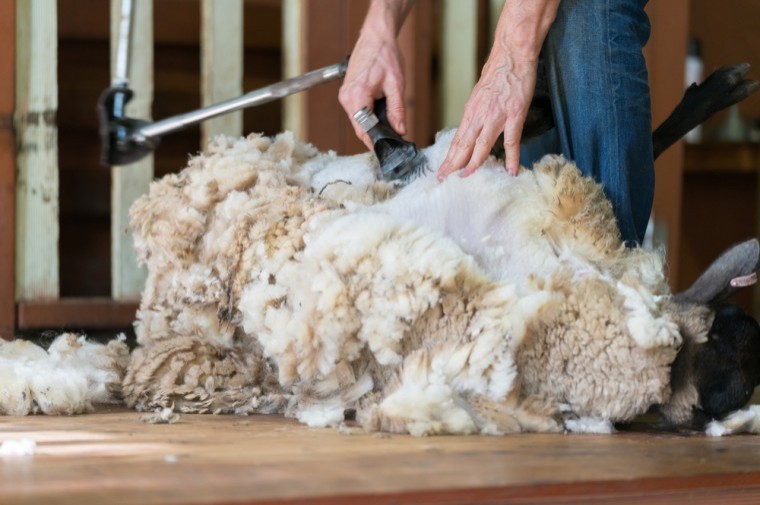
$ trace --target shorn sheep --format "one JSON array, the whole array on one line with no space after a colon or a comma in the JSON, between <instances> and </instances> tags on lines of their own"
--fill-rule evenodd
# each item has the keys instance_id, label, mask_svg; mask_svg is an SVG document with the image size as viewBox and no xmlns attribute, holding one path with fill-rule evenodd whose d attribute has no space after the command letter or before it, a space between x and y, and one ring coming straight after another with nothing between
<instances>
[{"instance_id":1,"label":"shorn sheep","mask_svg":"<svg viewBox=\"0 0 760 505\"><path fill-rule=\"evenodd\" d=\"M737 307L720 304L739 287L752 283L760 258L760 246L755 239L729 249L685 293L670 294L660 253L623 247L610 205L599 186L562 157L549 157L511 178L493 157L473 176L437 182L434 175L452 138L450 131L425 150L429 170L406 184L379 182L377 160L370 154L345 157L320 152L285 132L276 137L218 138L183 171L157 180L131 210L137 254L149 273L135 324L139 346L130 354L121 339L100 346L68 333L59 337L47 351L23 341L0 343L0 414L87 412L92 403L123 400L136 409L206 413L285 413L313 426L338 426L350 414L366 429L425 434L508 433L524 431L611 432L613 425L654 409L672 426L706 430L710 435L760 431L760 406L744 408L760 378L760 326ZM655 134L655 155L710 113L757 90L757 84L741 80L748 67L740 64L690 89L672 117Z\"/></svg>"},{"instance_id":2,"label":"shorn sheep","mask_svg":"<svg viewBox=\"0 0 760 505\"><path fill-rule=\"evenodd\" d=\"M171 407L183 412L244 413L286 413L312 426L339 425L350 412L365 429L424 434L508 433L523 431L612 431L612 426L655 408L673 425L702 428L708 420L713 434L755 429L753 408L720 420L745 405L760 379L760 331L756 322L737 308L714 305L756 271L759 245L753 240L728 251L686 294L670 296L660 253L623 247L611 208L600 187L561 157L550 157L510 178L493 157L474 176L437 182L434 175L452 137L451 131L426 150L431 169L404 187L376 180L377 163L370 154L345 157L319 152L285 132L272 139L256 135L241 139L218 138L182 172L154 182L148 194L135 203L131 212L138 258L148 266L148 279L137 318L138 347L132 354L122 391L128 404L142 410Z\"/></svg>"}]
</instances>

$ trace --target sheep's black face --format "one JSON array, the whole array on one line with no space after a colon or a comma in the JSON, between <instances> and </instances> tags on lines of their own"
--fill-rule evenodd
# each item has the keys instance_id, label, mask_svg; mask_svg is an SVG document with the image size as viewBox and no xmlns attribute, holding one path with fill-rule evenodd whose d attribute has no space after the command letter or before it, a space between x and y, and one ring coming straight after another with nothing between
<instances>
[{"instance_id":1,"label":"sheep's black face","mask_svg":"<svg viewBox=\"0 0 760 505\"><path fill-rule=\"evenodd\" d=\"M756 321L737 306L725 305L717 309L707 342L699 346L694 356L693 371L699 398L700 408L696 418L719 418L746 405L752 394L754 389L760 382L760 327Z\"/></svg>"}]
</instances>

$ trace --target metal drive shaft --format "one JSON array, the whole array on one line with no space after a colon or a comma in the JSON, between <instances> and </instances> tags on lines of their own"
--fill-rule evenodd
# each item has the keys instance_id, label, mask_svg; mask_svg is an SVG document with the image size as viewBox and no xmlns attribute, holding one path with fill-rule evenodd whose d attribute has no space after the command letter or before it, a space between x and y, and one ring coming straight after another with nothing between
<instances>
[{"instance_id":1,"label":"metal drive shaft","mask_svg":"<svg viewBox=\"0 0 760 505\"><path fill-rule=\"evenodd\" d=\"M221 102L207 107L147 124L137 129L133 134L132 140L139 143L149 141L153 138L203 121L214 117L249 107L259 105L286 97L293 94L313 87L319 84L328 82L342 78L346 73L347 60L343 62L327 66L287 80L270 85L248 93L240 97Z\"/></svg>"}]
</instances>

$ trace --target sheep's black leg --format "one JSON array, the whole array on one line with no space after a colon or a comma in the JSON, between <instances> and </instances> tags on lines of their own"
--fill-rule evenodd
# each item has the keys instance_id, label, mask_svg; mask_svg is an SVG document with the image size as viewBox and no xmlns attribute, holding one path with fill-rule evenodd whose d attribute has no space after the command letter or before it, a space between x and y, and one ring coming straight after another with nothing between
<instances>
[{"instance_id":1,"label":"sheep's black leg","mask_svg":"<svg viewBox=\"0 0 760 505\"><path fill-rule=\"evenodd\" d=\"M718 69L700 84L692 84L686 91L682 99L669 116L653 133L653 152L655 159L670 146L692 129L719 111L743 100L760 89L760 83L753 80L743 79L750 67L746 62L731 66L725 66Z\"/></svg>"}]
</instances>

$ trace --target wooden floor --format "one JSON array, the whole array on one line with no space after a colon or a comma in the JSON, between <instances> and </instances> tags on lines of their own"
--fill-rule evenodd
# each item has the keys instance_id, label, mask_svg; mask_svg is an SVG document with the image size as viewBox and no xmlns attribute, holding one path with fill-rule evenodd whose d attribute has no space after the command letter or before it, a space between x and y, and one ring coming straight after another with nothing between
<instances>
[{"instance_id":1,"label":"wooden floor","mask_svg":"<svg viewBox=\"0 0 760 505\"><path fill-rule=\"evenodd\" d=\"M744 436L716 439L703 437L623 432L611 436L526 434L501 437L423 437L369 435L360 430L311 429L277 416L183 416L177 424L144 424L135 412L116 409L75 417L0 418L0 441L33 437L38 445L34 456L2 458L1 505L37 503L78 504L319 503L419 504L494 503L583 504L587 503L650 504L760 503L760 437Z\"/></svg>"}]
</instances>

